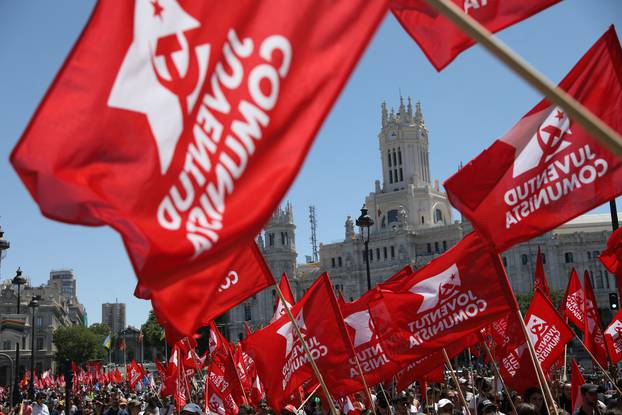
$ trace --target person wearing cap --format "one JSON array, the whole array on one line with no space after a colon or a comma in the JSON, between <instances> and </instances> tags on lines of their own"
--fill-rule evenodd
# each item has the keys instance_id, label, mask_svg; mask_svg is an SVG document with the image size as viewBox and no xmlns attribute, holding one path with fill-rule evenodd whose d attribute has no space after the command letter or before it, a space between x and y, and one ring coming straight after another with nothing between
<instances>
[{"instance_id":1,"label":"person wearing cap","mask_svg":"<svg viewBox=\"0 0 622 415\"><path fill-rule=\"evenodd\" d=\"M492 401L488 399L483 399L479 404L477 408L477 411L478 415L493 415L497 414L497 406Z\"/></svg>"},{"instance_id":2,"label":"person wearing cap","mask_svg":"<svg viewBox=\"0 0 622 415\"><path fill-rule=\"evenodd\" d=\"M574 411L574 415L596 415L601 413L598 406L598 386L590 383L586 383L580 387L580 391L582 398L582 405Z\"/></svg>"},{"instance_id":3,"label":"person wearing cap","mask_svg":"<svg viewBox=\"0 0 622 415\"><path fill-rule=\"evenodd\" d=\"M128 403L127 407L129 415L138 415L140 411L141 413L142 407L142 403L135 399L131 399Z\"/></svg>"},{"instance_id":4,"label":"person wearing cap","mask_svg":"<svg viewBox=\"0 0 622 415\"><path fill-rule=\"evenodd\" d=\"M440 399L436 406L436 408L437 414L441 415L442 414L446 414L450 415L452 414L454 409L454 405L452 401L448 399L444 398Z\"/></svg>"},{"instance_id":5,"label":"person wearing cap","mask_svg":"<svg viewBox=\"0 0 622 415\"><path fill-rule=\"evenodd\" d=\"M201 408L198 404L194 403L187 403L181 410L181 415L203 415L203 412Z\"/></svg>"},{"instance_id":6,"label":"person wearing cap","mask_svg":"<svg viewBox=\"0 0 622 415\"><path fill-rule=\"evenodd\" d=\"M46 397L45 393L41 392L37 392L35 400L36 399L32 406L32 415L49 415L49 411L48 407L44 402Z\"/></svg>"}]
</instances>

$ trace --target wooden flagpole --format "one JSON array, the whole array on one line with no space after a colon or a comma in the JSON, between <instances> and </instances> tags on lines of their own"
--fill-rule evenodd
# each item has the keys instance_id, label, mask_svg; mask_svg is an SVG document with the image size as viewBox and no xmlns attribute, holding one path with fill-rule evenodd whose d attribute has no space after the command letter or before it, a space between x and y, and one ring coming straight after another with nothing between
<instances>
[{"instance_id":1,"label":"wooden flagpole","mask_svg":"<svg viewBox=\"0 0 622 415\"><path fill-rule=\"evenodd\" d=\"M489 348L487 343L484 341L483 343L494 370L498 378L500 379L504 392L510 403L514 414L516 415L518 413L516 409L508 389L502 377L495 361ZM495 384L496 386L496 381Z\"/></svg>"},{"instance_id":2,"label":"wooden flagpole","mask_svg":"<svg viewBox=\"0 0 622 415\"><path fill-rule=\"evenodd\" d=\"M445 362L448 367L453 381L455 385L461 401L468 415L471 415L471 413L461 388L450 360L446 352L445 348L441 348Z\"/></svg>"},{"instance_id":3,"label":"wooden flagpole","mask_svg":"<svg viewBox=\"0 0 622 415\"><path fill-rule=\"evenodd\" d=\"M393 415L393 409L391 404L388 399L388 397L381 382L379 385L380 385L381 391L385 400L387 403L389 409L389 413L392 415Z\"/></svg>"},{"instance_id":4,"label":"wooden flagpole","mask_svg":"<svg viewBox=\"0 0 622 415\"><path fill-rule=\"evenodd\" d=\"M461 29L465 33L480 44L533 87L542 93L551 102L561 107L566 111L570 118L580 123L585 130L604 147L618 156L622 156L622 137L615 131L567 93L556 86L506 45L494 36L484 27L464 12L450 0L425 0L432 6Z\"/></svg>"},{"instance_id":5,"label":"wooden flagpole","mask_svg":"<svg viewBox=\"0 0 622 415\"><path fill-rule=\"evenodd\" d=\"M371 408L374 415L376 415L375 405L374 404L370 389L369 389L357 356L355 350L354 355L354 357L356 362L359 373L366 391L367 396L370 403ZM390 408L390 415L393 415L393 411L391 407Z\"/></svg>"},{"instance_id":6,"label":"wooden flagpole","mask_svg":"<svg viewBox=\"0 0 622 415\"><path fill-rule=\"evenodd\" d=\"M563 382L566 383L567 381L567 343L564 347L564 357L563 377Z\"/></svg>"},{"instance_id":7,"label":"wooden flagpole","mask_svg":"<svg viewBox=\"0 0 622 415\"><path fill-rule=\"evenodd\" d=\"M537 358L537 355L528 333L522 314L517 307L516 311L519 322L524 335L529 353L531 359L537 374L541 389L547 403L547 412L551 415L557 414L557 407L553 398L552 394L541 366Z\"/></svg>"},{"instance_id":8,"label":"wooden flagpole","mask_svg":"<svg viewBox=\"0 0 622 415\"><path fill-rule=\"evenodd\" d=\"M314 396L314 395L320 386L319 383L310 393L304 400L298 408L297 407L297 412L300 412L301 408L302 410L306 404L311 397Z\"/></svg>"},{"instance_id":9,"label":"wooden flagpole","mask_svg":"<svg viewBox=\"0 0 622 415\"><path fill-rule=\"evenodd\" d=\"M584 349L590 356L591 358L601 370L610 383L611 382L614 387L618 393L618 394L622 395L622 391L618 388L617 384L613 381L609 374L607 370L605 370L592 353L586 346L582 340L575 333L575 337L580 343Z\"/></svg>"},{"instance_id":10,"label":"wooden flagpole","mask_svg":"<svg viewBox=\"0 0 622 415\"><path fill-rule=\"evenodd\" d=\"M276 291L281 301L283 302L284 308L299 340L301 341L309 362L317 379L321 386L330 408L332 415L340 415L336 408L327 387L319 370L313 358L306 342L304 339L287 303L279 286L279 284L274 277Z\"/></svg>"}]
</instances>

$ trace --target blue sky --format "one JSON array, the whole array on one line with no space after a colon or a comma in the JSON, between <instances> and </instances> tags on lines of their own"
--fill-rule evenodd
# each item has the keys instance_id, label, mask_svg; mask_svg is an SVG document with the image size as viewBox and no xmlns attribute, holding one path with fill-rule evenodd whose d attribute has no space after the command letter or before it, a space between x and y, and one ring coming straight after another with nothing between
<instances>
[{"instance_id":1,"label":"blue sky","mask_svg":"<svg viewBox=\"0 0 622 415\"><path fill-rule=\"evenodd\" d=\"M399 104L399 92L421 102L430 138L430 158L432 177L442 181L454 172L461 161L467 162L507 130L526 112L541 99L540 95L477 45L464 53L439 75L427 61L423 54L392 17L388 14L322 128L304 166L286 197L293 205L297 228L296 241L300 263L311 253L308 205L315 204L317 211L319 242L328 242L343 239L346 215L357 216L365 195L373 190L373 182L381 175L378 140L381 101L395 107ZM101 302L126 301L128 324L139 325L146 319L150 304L132 297L135 278L119 236L109 228L87 228L54 222L43 217L8 162L8 156L89 16L94 1L59 0L54 2L30 1L5 1L0 4L0 222L12 247L1 264L0 275L3 279L12 277L19 265L34 284L44 283L51 269L73 268L78 278L78 296L87 308L90 323L101 321ZM612 23L622 30L622 3L618 0L566 0L501 33L500 38L552 80L558 82Z\"/></svg>"}]
</instances>

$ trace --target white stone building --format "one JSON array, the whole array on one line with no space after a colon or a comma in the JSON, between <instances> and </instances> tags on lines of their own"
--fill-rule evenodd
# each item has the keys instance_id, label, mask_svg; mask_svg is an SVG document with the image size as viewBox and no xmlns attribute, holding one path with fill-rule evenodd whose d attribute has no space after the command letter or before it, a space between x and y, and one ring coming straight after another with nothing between
<instances>
[{"instance_id":1,"label":"white stone building","mask_svg":"<svg viewBox=\"0 0 622 415\"><path fill-rule=\"evenodd\" d=\"M452 209L445 192L439 186L439 181L432 178L429 162L430 143L420 104L416 103L414 115L410 97L406 106L401 98L398 111L388 110L386 104L381 105L381 127L378 137L382 169L382 180L375 180L374 191L365 197L365 203L374 222L370 230L369 253L372 286L388 278L407 264L419 268L457 243L471 228L470 223L452 219ZM545 269L551 290L565 290L571 268L575 266L582 280L584 270L588 270L604 320L608 321L611 316L608 295L616 291L615 277L607 272L597 259L611 232L609 215L582 215L553 231L513 247L501 255L515 293L532 292L536 253L539 245L544 255ZM285 271L298 299L321 273L327 270L336 289L343 291L346 300L356 299L367 290L366 269L363 240L351 217L346 218L343 242L320 244L319 263L296 265L295 228L290 204L277 210L258 241L268 264L277 278ZM236 308L221 319L222 326L232 339L243 338L245 320L253 330L269 323L276 301L276 294L274 288L268 288Z\"/></svg>"}]
</instances>

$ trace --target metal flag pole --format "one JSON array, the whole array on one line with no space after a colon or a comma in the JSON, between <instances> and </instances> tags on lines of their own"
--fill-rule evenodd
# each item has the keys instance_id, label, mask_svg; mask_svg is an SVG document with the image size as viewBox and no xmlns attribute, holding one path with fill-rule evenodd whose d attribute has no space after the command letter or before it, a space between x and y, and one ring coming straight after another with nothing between
<instances>
[{"instance_id":1,"label":"metal flag pole","mask_svg":"<svg viewBox=\"0 0 622 415\"><path fill-rule=\"evenodd\" d=\"M469 408L461 388L450 360L445 349L446 348L442 348L442 353L451 375L453 381L455 385L459 395L461 401L468 415L471 415L471 412Z\"/></svg>"},{"instance_id":2,"label":"metal flag pole","mask_svg":"<svg viewBox=\"0 0 622 415\"><path fill-rule=\"evenodd\" d=\"M595 139L604 147L618 156L622 156L622 137L615 131L567 93L556 86L506 45L494 36L484 27L464 12L450 0L425 0L432 6L469 36L475 40L533 87L542 93L551 102L561 107L566 111L570 118L575 120Z\"/></svg>"},{"instance_id":3,"label":"metal flag pole","mask_svg":"<svg viewBox=\"0 0 622 415\"><path fill-rule=\"evenodd\" d=\"M279 286L278 282L274 278L276 291L281 301L299 340L300 340L316 377L321 386L330 408L332 415L340 415L336 408L327 387L319 370L313 358L306 342L304 339L287 303Z\"/></svg>"},{"instance_id":4,"label":"metal flag pole","mask_svg":"<svg viewBox=\"0 0 622 415\"><path fill-rule=\"evenodd\" d=\"M495 372L500 381L505 394L509 401L511 405L514 414L518 413L516 409L508 389L501 375L499 370L486 341L483 342L487 354L489 358Z\"/></svg>"}]
</instances>

